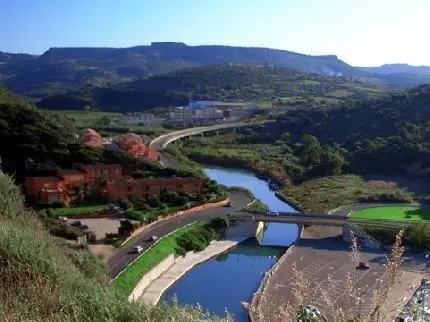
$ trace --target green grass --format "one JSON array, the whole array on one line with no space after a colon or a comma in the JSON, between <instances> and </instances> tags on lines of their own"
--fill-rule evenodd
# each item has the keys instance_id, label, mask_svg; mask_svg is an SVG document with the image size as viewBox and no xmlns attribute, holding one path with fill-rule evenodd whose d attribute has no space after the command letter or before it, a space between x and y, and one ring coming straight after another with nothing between
<instances>
[{"instance_id":1,"label":"green grass","mask_svg":"<svg viewBox=\"0 0 430 322\"><path fill-rule=\"evenodd\" d=\"M152 248L143 255L115 280L114 284L122 293L129 295L140 280L144 275L164 259L170 254L179 255L181 250L177 243L177 239L187 233L193 226L199 224L194 224L179 230L161 240Z\"/></svg>"},{"instance_id":2,"label":"green grass","mask_svg":"<svg viewBox=\"0 0 430 322\"><path fill-rule=\"evenodd\" d=\"M268 205L263 204L259 199L256 199L254 203L248 207L246 209L247 212L256 213L265 213L270 209L266 206Z\"/></svg>"},{"instance_id":3,"label":"green grass","mask_svg":"<svg viewBox=\"0 0 430 322\"><path fill-rule=\"evenodd\" d=\"M413 202L413 196L408 192L399 188L391 183L380 181L365 181L362 177L354 175L341 175L312 179L304 182L299 185L291 185L286 187L282 190L283 194L293 202L299 204L307 211L318 213L324 213L330 210L343 205L360 202L396 201L408 203Z\"/></svg>"},{"instance_id":4,"label":"green grass","mask_svg":"<svg viewBox=\"0 0 430 322\"><path fill-rule=\"evenodd\" d=\"M61 114L68 117L72 119L76 127L90 127L96 125L101 125L102 120L104 117L117 116L122 115L119 113L102 112L96 111L82 111L66 110L61 111L50 111L56 114Z\"/></svg>"},{"instance_id":5,"label":"green grass","mask_svg":"<svg viewBox=\"0 0 430 322\"><path fill-rule=\"evenodd\" d=\"M84 205L74 206L62 208L56 208L52 209L52 211L56 217L62 216L66 217L70 217L89 214L107 210L109 208L107 204L103 205Z\"/></svg>"},{"instance_id":6,"label":"green grass","mask_svg":"<svg viewBox=\"0 0 430 322\"><path fill-rule=\"evenodd\" d=\"M195 223L180 229L173 233L163 238L148 251L143 255L114 281L115 286L125 295L129 295L144 275L169 255L171 254L178 255L183 255L189 251L202 251L209 245L212 240L218 239L221 235L217 232L229 225L228 221L219 218L206 222Z\"/></svg>"},{"instance_id":7,"label":"green grass","mask_svg":"<svg viewBox=\"0 0 430 322\"><path fill-rule=\"evenodd\" d=\"M352 213L351 218L359 219L382 220L405 221L430 221L430 208L422 208L415 206L387 206L385 207L380 207L368 208L357 211Z\"/></svg>"}]
</instances>

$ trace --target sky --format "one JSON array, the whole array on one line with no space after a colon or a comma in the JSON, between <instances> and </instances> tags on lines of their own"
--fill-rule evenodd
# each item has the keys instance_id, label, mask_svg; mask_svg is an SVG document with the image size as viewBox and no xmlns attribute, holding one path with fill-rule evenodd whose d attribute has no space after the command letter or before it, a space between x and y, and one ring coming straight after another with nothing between
<instances>
[{"instance_id":1,"label":"sky","mask_svg":"<svg viewBox=\"0 0 430 322\"><path fill-rule=\"evenodd\" d=\"M153 41L172 41L195 45L210 44L277 48L312 55L334 54L353 66L377 66L388 63L407 63L413 65L430 65L430 0L0 0L0 51L40 54L52 47L126 47L138 45L148 45Z\"/></svg>"}]
</instances>

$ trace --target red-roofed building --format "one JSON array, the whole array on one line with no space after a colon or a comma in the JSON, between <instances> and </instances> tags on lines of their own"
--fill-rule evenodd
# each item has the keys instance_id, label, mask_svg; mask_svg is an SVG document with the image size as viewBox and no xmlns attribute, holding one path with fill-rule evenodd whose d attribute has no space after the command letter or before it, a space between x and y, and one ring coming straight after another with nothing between
<instances>
[{"instance_id":1,"label":"red-roofed building","mask_svg":"<svg viewBox=\"0 0 430 322\"><path fill-rule=\"evenodd\" d=\"M122 198L132 199L146 198L153 195L160 195L163 190L188 193L200 193L204 182L199 178L189 177L191 178L168 178L146 179L127 179L123 178L107 182L102 189L103 194L114 200L118 200Z\"/></svg>"},{"instance_id":2,"label":"red-roofed building","mask_svg":"<svg viewBox=\"0 0 430 322\"><path fill-rule=\"evenodd\" d=\"M84 166L84 171L72 170L57 170L57 177L27 177L25 181L25 185L28 196L33 197L37 203L43 204L62 203L68 205L72 199L79 199L83 197L82 192L87 188L92 189L97 188L100 182L117 179L122 177L122 167L118 164L102 164L98 165L92 165Z\"/></svg>"},{"instance_id":3,"label":"red-roofed building","mask_svg":"<svg viewBox=\"0 0 430 322\"><path fill-rule=\"evenodd\" d=\"M123 173L123 169L121 165L117 164L101 164L97 165L88 165L83 167L85 174L85 184L90 187L94 187L102 182L117 179L122 177Z\"/></svg>"},{"instance_id":4,"label":"red-roofed building","mask_svg":"<svg viewBox=\"0 0 430 322\"><path fill-rule=\"evenodd\" d=\"M47 204L60 203L69 204L69 198L67 194L67 191L62 182L56 177L27 177L25 180L25 184L27 195L35 199L37 203L43 204Z\"/></svg>"}]
</instances>

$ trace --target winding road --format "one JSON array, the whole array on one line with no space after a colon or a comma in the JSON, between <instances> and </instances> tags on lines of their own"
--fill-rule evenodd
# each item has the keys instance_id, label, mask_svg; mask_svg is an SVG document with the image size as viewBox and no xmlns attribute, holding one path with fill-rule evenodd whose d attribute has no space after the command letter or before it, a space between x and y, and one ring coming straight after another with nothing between
<instances>
[{"instance_id":1,"label":"winding road","mask_svg":"<svg viewBox=\"0 0 430 322\"><path fill-rule=\"evenodd\" d=\"M154 243L147 240L153 235L160 237L164 236L179 228L196 221L206 220L222 216L226 216L228 213L242 209L245 205L251 202L251 198L242 194L236 193L230 193L230 199L232 202L232 207L223 207L208 209L203 211L192 213L178 217L171 218L167 218L161 221L157 222L130 241L128 245L119 249L117 253L113 254L108 261L108 275L113 278L126 268L129 263L136 259L138 255L133 250L134 246L141 245L145 251Z\"/></svg>"},{"instance_id":2,"label":"winding road","mask_svg":"<svg viewBox=\"0 0 430 322\"><path fill-rule=\"evenodd\" d=\"M121 248L108 259L108 275L113 278L126 268L128 264L139 256L133 250L134 246L139 245L145 250L151 246L153 242L148 240L152 236L162 237L190 223L197 221L206 220L226 215L231 212L243 209L245 205L251 202L251 198L239 193L232 193L228 196L232 202L232 207L222 207L209 209L202 211L187 214L180 217L168 218L153 224L129 242L127 246ZM165 166L175 168L179 167L178 162L170 155L163 153L166 146L170 143L181 138L206 132L229 128L259 125L261 122L256 123L231 123L202 127L198 127L176 131L160 136L152 140L149 146L159 153L161 163Z\"/></svg>"}]
</instances>

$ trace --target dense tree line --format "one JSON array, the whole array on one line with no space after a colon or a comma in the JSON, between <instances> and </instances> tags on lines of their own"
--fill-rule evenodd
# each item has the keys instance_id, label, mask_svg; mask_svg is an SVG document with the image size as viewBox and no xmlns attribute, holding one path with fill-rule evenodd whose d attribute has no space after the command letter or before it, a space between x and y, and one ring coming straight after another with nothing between
<instances>
[{"instance_id":1,"label":"dense tree line","mask_svg":"<svg viewBox=\"0 0 430 322\"><path fill-rule=\"evenodd\" d=\"M320 160L321 158L318 154L316 139L324 145L337 146L344 151L349 171L360 173L372 173L418 172L430 167L430 85L424 85L404 93L394 94L384 99L355 102L350 102L336 109L326 110L299 110L291 111L278 118L277 122L270 124L264 130L276 137L280 137L286 131L292 134L290 139L298 141L303 133L313 135L307 137L307 143L314 149L306 152L311 154L310 160ZM328 158L335 159L339 158L339 154ZM325 152L331 153L329 149Z\"/></svg>"}]
</instances>

